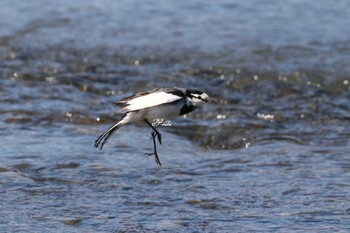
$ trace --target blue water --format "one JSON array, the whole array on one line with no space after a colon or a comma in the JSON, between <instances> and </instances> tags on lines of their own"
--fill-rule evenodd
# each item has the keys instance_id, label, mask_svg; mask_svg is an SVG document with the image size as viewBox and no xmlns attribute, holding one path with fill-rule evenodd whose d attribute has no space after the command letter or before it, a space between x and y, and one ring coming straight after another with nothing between
<instances>
[{"instance_id":1,"label":"blue water","mask_svg":"<svg viewBox=\"0 0 350 233\"><path fill-rule=\"evenodd\" d=\"M297 0L279 1L141 1L60 1L56 3L41 1L14 1L2 0L0 4L0 143L0 232L348 232L350 228L349 141L350 55L350 6L348 1L309 3ZM171 126L158 128L163 137L163 144L157 147L163 167L158 166L153 158L143 154L152 151L150 129L141 125L122 126L101 151L94 148L94 140L117 120L115 101L131 94L161 86L170 87L174 86L195 88L205 91L216 100L216 104L208 104L185 117L172 120Z\"/></svg>"}]
</instances>

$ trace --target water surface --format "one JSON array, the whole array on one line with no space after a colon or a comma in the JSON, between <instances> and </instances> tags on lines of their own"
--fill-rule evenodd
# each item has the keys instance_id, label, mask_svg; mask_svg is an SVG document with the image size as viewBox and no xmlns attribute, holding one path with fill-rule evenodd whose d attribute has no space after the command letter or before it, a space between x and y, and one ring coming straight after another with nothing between
<instances>
[{"instance_id":1,"label":"water surface","mask_svg":"<svg viewBox=\"0 0 350 233\"><path fill-rule=\"evenodd\" d=\"M218 2L186 1L167 2L151 1L61 1L55 5L39 1L22 2L5 0L0 3L0 118L1 151L0 158L0 229L5 232L247 232L347 232L349 228L349 167L350 105L349 34L350 7L347 1L317 4L300 1L248 1L222 1ZM206 105L185 117L173 120L170 127L161 127L164 144L158 147L163 167L156 166L153 158L143 154L153 149L148 127L132 125L121 128L100 152L93 147L94 140L118 118L112 113L118 109L113 102L130 94L158 87L195 87L216 98L217 103Z\"/></svg>"}]
</instances>

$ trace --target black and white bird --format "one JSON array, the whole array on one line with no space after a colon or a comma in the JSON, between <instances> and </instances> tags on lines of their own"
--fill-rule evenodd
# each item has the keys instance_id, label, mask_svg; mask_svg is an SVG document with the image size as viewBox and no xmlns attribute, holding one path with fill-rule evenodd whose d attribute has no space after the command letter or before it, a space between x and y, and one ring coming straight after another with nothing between
<instances>
[{"instance_id":1,"label":"black and white bird","mask_svg":"<svg viewBox=\"0 0 350 233\"><path fill-rule=\"evenodd\" d=\"M154 149L154 153L146 153L149 155L154 155L157 164L161 165L157 152L155 138L157 138L160 144L162 143L161 139L161 135L152 123L153 122L159 120L169 120L191 112L204 103L212 101L210 97L205 93L201 91L191 89L173 88L159 88L146 92L141 92L118 101L117 104L122 104L124 107L116 112L116 114L122 114L121 119L96 139L94 147L102 149L105 143L114 132L123 125L132 122L146 122L152 129L152 136Z\"/></svg>"}]
</instances>

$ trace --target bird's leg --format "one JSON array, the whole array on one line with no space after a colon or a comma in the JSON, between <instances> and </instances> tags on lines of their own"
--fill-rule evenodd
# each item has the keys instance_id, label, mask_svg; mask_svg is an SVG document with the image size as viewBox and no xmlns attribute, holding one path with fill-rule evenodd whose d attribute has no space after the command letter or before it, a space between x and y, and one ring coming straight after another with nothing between
<instances>
[{"instance_id":1,"label":"bird's leg","mask_svg":"<svg viewBox=\"0 0 350 233\"><path fill-rule=\"evenodd\" d=\"M153 132L152 135L153 139L155 136L157 136L157 138L160 144L162 144L161 139L161 135L153 125L146 119L143 120L152 128L152 129L155 134L153 136Z\"/></svg>"},{"instance_id":2,"label":"bird's leg","mask_svg":"<svg viewBox=\"0 0 350 233\"><path fill-rule=\"evenodd\" d=\"M152 133L150 140L155 138L156 137L156 133L153 134L153 130Z\"/></svg>"},{"instance_id":3,"label":"bird's leg","mask_svg":"<svg viewBox=\"0 0 350 233\"><path fill-rule=\"evenodd\" d=\"M161 166L161 163L158 156L156 147L156 143L155 138L157 134L155 131L151 131L153 132L151 133L152 137L151 138L153 139L154 151L153 153L145 153L149 156L153 155L155 156L155 160L157 164Z\"/></svg>"}]
</instances>

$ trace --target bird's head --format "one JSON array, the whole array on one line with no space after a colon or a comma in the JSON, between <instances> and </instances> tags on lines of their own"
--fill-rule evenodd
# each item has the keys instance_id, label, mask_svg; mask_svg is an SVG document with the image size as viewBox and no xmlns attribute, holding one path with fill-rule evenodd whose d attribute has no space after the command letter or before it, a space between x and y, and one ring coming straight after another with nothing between
<instances>
[{"instance_id":1,"label":"bird's head","mask_svg":"<svg viewBox=\"0 0 350 233\"><path fill-rule=\"evenodd\" d=\"M213 102L211 98L205 93L204 92L192 89L187 89L186 92L185 92L188 99L191 103L192 105L197 106L198 106L207 102Z\"/></svg>"}]
</instances>

